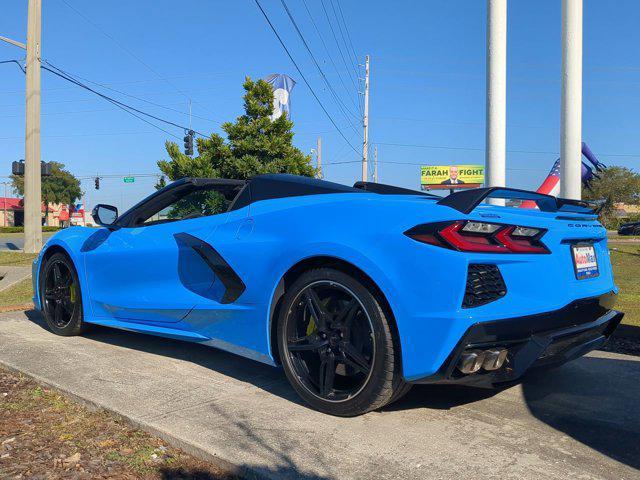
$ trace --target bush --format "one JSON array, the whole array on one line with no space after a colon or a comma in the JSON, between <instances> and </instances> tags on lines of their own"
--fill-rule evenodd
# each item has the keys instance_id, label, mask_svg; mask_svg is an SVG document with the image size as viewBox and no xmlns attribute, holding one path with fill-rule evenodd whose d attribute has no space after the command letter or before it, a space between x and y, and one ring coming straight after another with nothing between
<instances>
[{"instance_id":1,"label":"bush","mask_svg":"<svg viewBox=\"0 0 640 480\"><path fill-rule=\"evenodd\" d=\"M640 221L640 214L630 214L627 218L612 217L600 218L601 223L609 230L613 230L617 231L620 226L625 223L635 222Z\"/></svg>"},{"instance_id":2,"label":"bush","mask_svg":"<svg viewBox=\"0 0 640 480\"><path fill-rule=\"evenodd\" d=\"M0 227L0 234L3 233L23 233L24 231L24 227L20 226L16 227ZM42 228L43 233L44 232L55 232L59 231L62 227L44 226Z\"/></svg>"}]
</instances>

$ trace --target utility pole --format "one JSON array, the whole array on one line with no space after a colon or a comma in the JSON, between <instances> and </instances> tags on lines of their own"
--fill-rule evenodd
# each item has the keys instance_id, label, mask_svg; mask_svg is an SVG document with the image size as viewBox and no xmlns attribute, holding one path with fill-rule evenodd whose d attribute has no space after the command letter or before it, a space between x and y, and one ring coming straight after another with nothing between
<instances>
[{"instance_id":1,"label":"utility pole","mask_svg":"<svg viewBox=\"0 0 640 480\"><path fill-rule=\"evenodd\" d=\"M561 102L561 147L560 151L561 183L561 197L576 199L581 199L581 155L582 79L582 27L583 5L582 0L562 0L562 79Z\"/></svg>"},{"instance_id":2,"label":"utility pole","mask_svg":"<svg viewBox=\"0 0 640 480\"><path fill-rule=\"evenodd\" d=\"M38 253L42 246L41 191L40 135L41 81L41 66L40 62L41 48L41 0L29 0L28 5L26 83L26 121L25 146L24 210L24 230L25 240L24 251L28 253Z\"/></svg>"},{"instance_id":3,"label":"utility pole","mask_svg":"<svg viewBox=\"0 0 640 480\"><path fill-rule=\"evenodd\" d=\"M317 178L321 179L323 178L322 165L322 144L321 137L318 137L317 142L316 161L317 159Z\"/></svg>"},{"instance_id":4,"label":"utility pole","mask_svg":"<svg viewBox=\"0 0 640 480\"><path fill-rule=\"evenodd\" d=\"M378 154L377 145L375 145L374 148L374 166L373 179L374 183L378 183Z\"/></svg>"},{"instance_id":5,"label":"utility pole","mask_svg":"<svg viewBox=\"0 0 640 480\"><path fill-rule=\"evenodd\" d=\"M369 94L369 88L370 56L366 54L365 63L365 77L364 106L363 125L364 129L363 146L362 171L362 181L365 182L368 180L368 166L367 162L368 158L368 124Z\"/></svg>"},{"instance_id":6,"label":"utility pole","mask_svg":"<svg viewBox=\"0 0 640 480\"><path fill-rule=\"evenodd\" d=\"M0 40L26 50L26 110L25 145L24 200L24 230L25 242L24 251L28 253L36 253L40 251L42 244L41 197L40 129L40 112L41 90L40 86L41 68L40 62L41 48L41 0L28 0L27 37L27 44L0 36Z\"/></svg>"},{"instance_id":7,"label":"utility pole","mask_svg":"<svg viewBox=\"0 0 640 480\"><path fill-rule=\"evenodd\" d=\"M507 0L487 0L487 34L486 57L486 180L486 187L505 186L506 180L506 62L507 36ZM493 199L489 203L504 205L504 199Z\"/></svg>"}]
</instances>

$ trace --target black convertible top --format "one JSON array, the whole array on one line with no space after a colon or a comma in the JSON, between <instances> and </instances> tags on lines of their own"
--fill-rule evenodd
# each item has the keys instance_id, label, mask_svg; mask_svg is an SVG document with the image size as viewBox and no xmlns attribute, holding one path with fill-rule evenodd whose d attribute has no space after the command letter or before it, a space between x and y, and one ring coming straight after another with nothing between
<instances>
[{"instance_id":1,"label":"black convertible top","mask_svg":"<svg viewBox=\"0 0 640 480\"><path fill-rule=\"evenodd\" d=\"M287 174L266 174L253 177L246 181L246 185L241 191L230 206L229 211L242 208L254 202L264 200L297 196L338 193L363 193L362 190L336 183L313 178Z\"/></svg>"},{"instance_id":2,"label":"black convertible top","mask_svg":"<svg viewBox=\"0 0 640 480\"><path fill-rule=\"evenodd\" d=\"M134 206L122 215L117 222L119 226L136 226L154 213L194 191L214 189L223 195L229 203L228 211L237 210L257 201L280 198L311 195L339 193L353 193L357 194L366 193L420 195L432 196L421 192L388 185L365 182L357 182L353 187L314 178L288 174L265 174L254 176L247 180L186 177L176 181L157 191Z\"/></svg>"}]
</instances>

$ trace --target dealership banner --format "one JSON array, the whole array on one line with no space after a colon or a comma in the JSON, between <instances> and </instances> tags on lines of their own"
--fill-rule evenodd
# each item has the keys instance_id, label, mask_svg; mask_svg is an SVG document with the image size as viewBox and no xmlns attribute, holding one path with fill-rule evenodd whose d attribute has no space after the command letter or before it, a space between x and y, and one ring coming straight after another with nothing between
<instances>
[{"instance_id":1,"label":"dealership banner","mask_svg":"<svg viewBox=\"0 0 640 480\"><path fill-rule=\"evenodd\" d=\"M421 187L423 190L440 189L450 189L473 188L481 186L484 182L484 165L448 165L446 166L421 166Z\"/></svg>"}]
</instances>

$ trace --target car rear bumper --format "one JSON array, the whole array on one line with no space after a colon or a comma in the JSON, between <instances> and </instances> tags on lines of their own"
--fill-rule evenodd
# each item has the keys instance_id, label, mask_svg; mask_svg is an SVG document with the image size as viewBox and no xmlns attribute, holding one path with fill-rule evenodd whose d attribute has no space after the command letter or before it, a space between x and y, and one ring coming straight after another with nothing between
<instances>
[{"instance_id":1,"label":"car rear bumper","mask_svg":"<svg viewBox=\"0 0 640 480\"><path fill-rule=\"evenodd\" d=\"M534 368L546 366L556 366L581 356L604 345L625 315L613 309L617 295L613 291L600 296L578 300L558 310L534 315L474 324L465 333L445 362L434 375L410 381L417 384L440 383L452 383L479 386L488 386L515 381L527 371ZM501 369L493 371L480 370L476 373L465 375L457 369L462 353L467 350L484 350L490 348L508 348L507 360Z\"/></svg>"}]
</instances>

